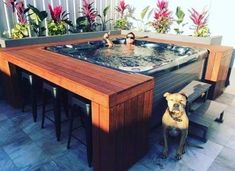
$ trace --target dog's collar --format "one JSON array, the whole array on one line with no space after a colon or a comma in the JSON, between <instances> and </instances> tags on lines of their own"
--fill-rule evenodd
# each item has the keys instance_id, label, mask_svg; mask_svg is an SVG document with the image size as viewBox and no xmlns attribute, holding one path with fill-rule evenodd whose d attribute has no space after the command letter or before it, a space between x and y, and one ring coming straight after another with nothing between
<instances>
[{"instance_id":1,"label":"dog's collar","mask_svg":"<svg viewBox=\"0 0 235 171\"><path fill-rule=\"evenodd\" d=\"M173 112L170 111L169 108L167 109L172 119L178 122L182 122L182 119L179 119L182 117L183 113L181 113L181 115L177 117L175 117L173 116Z\"/></svg>"}]
</instances>

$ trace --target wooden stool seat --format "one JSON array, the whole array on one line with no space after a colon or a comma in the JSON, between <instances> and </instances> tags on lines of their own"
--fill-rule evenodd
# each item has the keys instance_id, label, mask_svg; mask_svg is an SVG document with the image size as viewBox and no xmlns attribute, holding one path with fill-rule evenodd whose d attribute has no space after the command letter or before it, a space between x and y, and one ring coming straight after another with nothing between
<instances>
[{"instance_id":1,"label":"wooden stool seat","mask_svg":"<svg viewBox=\"0 0 235 171\"><path fill-rule=\"evenodd\" d=\"M21 79L20 83L22 98L22 112L24 112L25 111L26 99L29 94L30 102L32 107L32 113L34 122L36 122L37 118L37 90L38 78L36 76L29 72L28 71L20 70L20 79ZM28 90L27 86L29 86L29 91ZM30 92L29 93L28 95L26 92Z\"/></svg>"},{"instance_id":2,"label":"wooden stool seat","mask_svg":"<svg viewBox=\"0 0 235 171\"><path fill-rule=\"evenodd\" d=\"M44 128L44 124L45 118L49 119L50 121L54 122L55 126L57 141L60 141L61 131L61 104L62 100L64 103L63 103L66 115L68 115L68 111L67 96L65 91L61 88L56 85L46 81L44 81L43 84L43 103L42 114L42 118L41 127ZM49 117L46 116L46 107L48 103L48 94L52 95L52 99L54 116L54 120L53 120Z\"/></svg>"},{"instance_id":3,"label":"wooden stool seat","mask_svg":"<svg viewBox=\"0 0 235 171\"><path fill-rule=\"evenodd\" d=\"M207 100L204 104L200 106L197 110L190 114L189 118L190 122L191 125L192 123L192 126L202 129L203 133L202 137L198 137L203 141L206 142L207 140L207 133L208 129L215 120L221 123L223 120L224 111L226 107L224 104L209 100Z\"/></svg>"}]
</instances>

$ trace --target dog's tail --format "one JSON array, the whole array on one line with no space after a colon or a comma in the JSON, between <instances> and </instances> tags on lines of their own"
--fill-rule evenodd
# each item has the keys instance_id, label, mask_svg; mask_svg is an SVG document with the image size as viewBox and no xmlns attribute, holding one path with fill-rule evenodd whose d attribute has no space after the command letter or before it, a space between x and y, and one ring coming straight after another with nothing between
<instances>
[{"instance_id":1,"label":"dog's tail","mask_svg":"<svg viewBox=\"0 0 235 171\"><path fill-rule=\"evenodd\" d=\"M204 147L191 143L193 142L187 141L187 145L189 145L189 146L201 149L204 149Z\"/></svg>"}]
</instances>

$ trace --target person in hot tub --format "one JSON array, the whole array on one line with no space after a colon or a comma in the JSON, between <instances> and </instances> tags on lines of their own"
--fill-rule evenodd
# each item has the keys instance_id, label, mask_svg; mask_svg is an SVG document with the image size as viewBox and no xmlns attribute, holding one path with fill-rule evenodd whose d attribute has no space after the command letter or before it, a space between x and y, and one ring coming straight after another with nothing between
<instances>
[{"instance_id":1,"label":"person in hot tub","mask_svg":"<svg viewBox=\"0 0 235 171\"><path fill-rule=\"evenodd\" d=\"M135 39L135 34L133 32L129 32L126 36L126 45L130 45L128 46L133 45L134 45Z\"/></svg>"},{"instance_id":2,"label":"person in hot tub","mask_svg":"<svg viewBox=\"0 0 235 171\"><path fill-rule=\"evenodd\" d=\"M110 37L110 32L106 33L105 33L103 37L103 38L108 46L108 48L112 48L113 47L113 43L111 39L110 41L109 35Z\"/></svg>"}]
</instances>

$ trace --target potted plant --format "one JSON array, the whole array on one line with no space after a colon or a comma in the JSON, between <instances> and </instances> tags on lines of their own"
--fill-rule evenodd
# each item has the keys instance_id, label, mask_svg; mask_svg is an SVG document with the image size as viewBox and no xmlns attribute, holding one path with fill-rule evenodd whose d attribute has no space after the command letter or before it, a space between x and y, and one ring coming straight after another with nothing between
<instances>
[{"instance_id":1,"label":"potted plant","mask_svg":"<svg viewBox=\"0 0 235 171\"><path fill-rule=\"evenodd\" d=\"M174 20L177 25L178 26L174 28L174 30L176 33L177 34L183 34L184 30L183 32L183 27L188 23L184 23L185 14L183 10L178 6L177 6L175 14L177 18Z\"/></svg>"},{"instance_id":2,"label":"potted plant","mask_svg":"<svg viewBox=\"0 0 235 171\"><path fill-rule=\"evenodd\" d=\"M7 6L7 7L11 8L12 12L17 14L17 21L18 21L15 25L11 30L10 33L5 33L5 35L8 34L10 38L17 39L23 38L24 37L28 37L29 35L28 26L25 14L25 11L24 2L15 0L6 0L5 3Z\"/></svg>"},{"instance_id":3,"label":"potted plant","mask_svg":"<svg viewBox=\"0 0 235 171\"><path fill-rule=\"evenodd\" d=\"M120 0L118 4L115 9L116 9L116 10L118 13L120 17L120 18L116 20L114 26L115 28L123 30L128 28L128 24L127 17L126 18L125 13L128 9L128 7L129 5L125 3L125 0Z\"/></svg>"},{"instance_id":4,"label":"potted plant","mask_svg":"<svg viewBox=\"0 0 235 171\"><path fill-rule=\"evenodd\" d=\"M189 42L190 43L205 44L209 45L214 44L221 44L222 38L222 36L211 36L209 30L207 23L207 21L208 11L204 11L200 13L194 9L189 10L190 16L190 18L193 22L193 35L182 35L183 31L184 32L182 28L188 23L184 22L185 14L181 8L177 6L176 13L176 17L178 17L174 20L171 15L172 12L168 9L168 4L167 0L158 0L157 3L157 8L154 13L154 20L152 23L153 29L154 27L157 33L153 32L141 32L133 31L136 35L137 36L148 36L154 38L171 41ZM171 29L171 25L174 21L177 23L177 27L173 28L176 33L177 34L165 34ZM121 34L126 34L130 31L126 30L122 30ZM148 9L143 9L146 10Z\"/></svg>"},{"instance_id":5,"label":"potted plant","mask_svg":"<svg viewBox=\"0 0 235 171\"><path fill-rule=\"evenodd\" d=\"M35 35L39 37L40 36L45 36L45 34L44 33L46 29L44 25L43 26L43 21L45 20L48 15L46 11L41 11L32 5L28 3L26 11L28 13L29 21L31 29L35 34Z\"/></svg>"},{"instance_id":6,"label":"potted plant","mask_svg":"<svg viewBox=\"0 0 235 171\"><path fill-rule=\"evenodd\" d=\"M70 14L65 12L67 11L63 11L62 13L62 6L60 5L53 8L52 8L51 4L48 5L50 12L51 16L51 20L49 20L48 25L48 31L49 35L61 35L67 33L67 29L66 25L73 26L72 22L67 18L67 15Z\"/></svg>"},{"instance_id":7,"label":"potted plant","mask_svg":"<svg viewBox=\"0 0 235 171\"><path fill-rule=\"evenodd\" d=\"M103 9L102 14L101 16L100 14L96 15L100 18L100 24L98 25L101 25L101 30L103 31L107 30L106 29L107 22L108 23L113 19L107 19L107 15L110 8L110 6L107 6Z\"/></svg>"},{"instance_id":8,"label":"potted plant","mask_svg":"<svg viewBox=\"0 0 235 171\"><path fill-rule=\"evenodd\" d=\"M155 29L157 32L158 33L167 33L170 29L170 25L172 24L172 20L171 13L172 13L168 8L168 1L166 0L158 0L157 3L157 8L154 13L154 20L152 24L152 25Z\"/></svg>"},{"instance_id":9,"label":"potted plant","mask_svg":"<svg viewBox=\"0 0 235 171\"><path fill-rule=\"evenodd\" d=\"M210 33L209 29L207 25L208 12L209 11L205 10L201 13L197 11L193 8L190 10L189 11L191 15L190 14L190 19L192 20L194 24L192 29L194 30L193 36L200 37L207 37L211 34Z\"/></svg>"}]
</instances>

